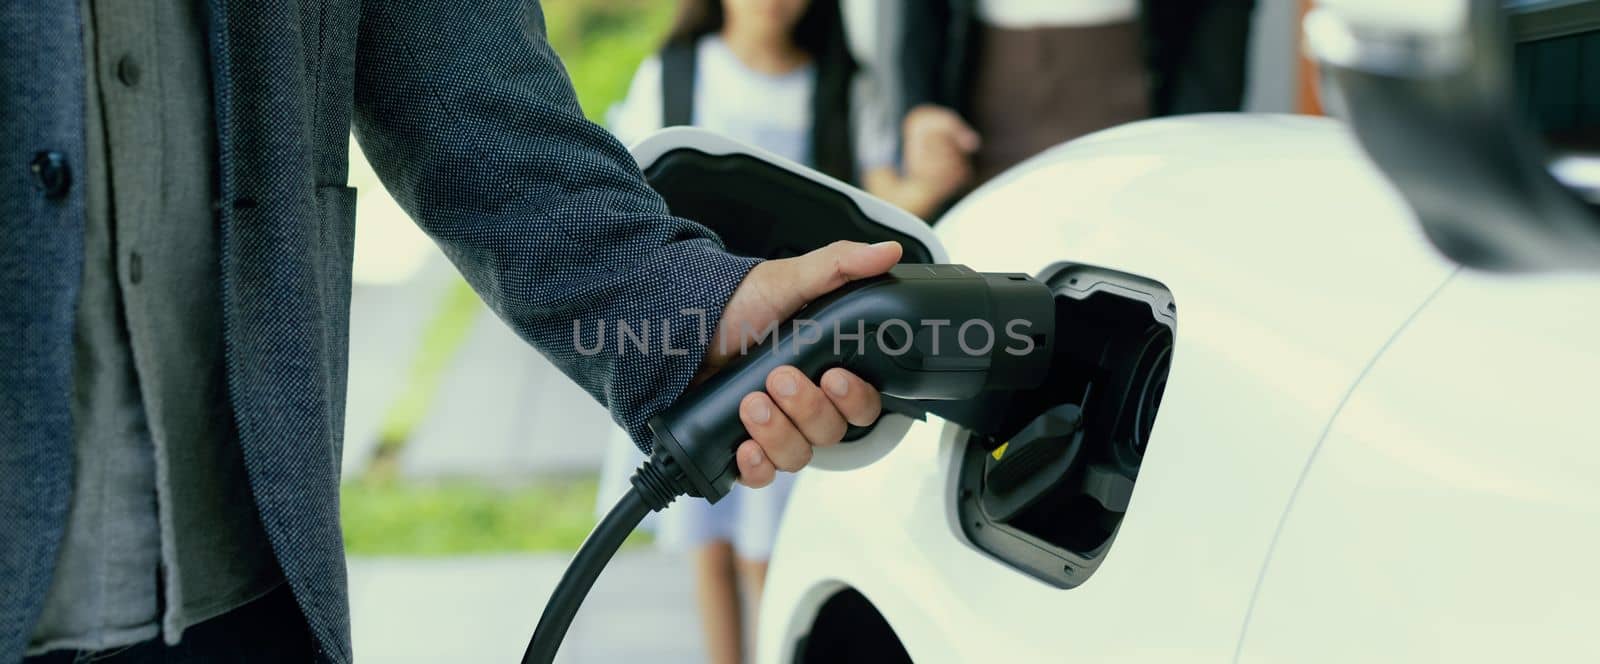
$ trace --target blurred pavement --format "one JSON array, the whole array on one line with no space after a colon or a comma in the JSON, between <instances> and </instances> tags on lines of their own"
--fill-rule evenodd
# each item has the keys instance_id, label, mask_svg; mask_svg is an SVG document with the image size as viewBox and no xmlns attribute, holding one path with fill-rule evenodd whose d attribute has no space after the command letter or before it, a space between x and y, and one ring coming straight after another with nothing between
<instances>
[{"instance_id":1,"label":"blurred pavement","mask_svg":"<svg viewBox=\"0 0 1600 664\"><path fill-rule=\"evenodd\" d=\"M483 306L477 316L464 345L443 376L441 386L425 418L420 423L401 460L402 475L413 478L445 476L487 478L524 478L531 475L592 473L598 471L614 427L606 410Z\"/></svg>"},{"instance_id":2,"label":"blurred pavement","mask_svg":"<svg viewBox=\"0 0 1600 664\"><path fill-rule=\"evenodd\" d=\"M464 345L450 361L437 392L402 455L402 472L409 477L465 476L487 478L536 474L569 474L598 471L613 429L607 412L480 304ZM351 313L349 378L343 474L351 478L363 470L376 446L384 419L411 377L426 326L434 319L450 289L460 282L453 266L387 194L355 144L351 145L350 184L358 189L358 217Z\"/></svg>"},{"instance_id":3,"label":"blurred pavement","mask_svg":"<svg viewBox=\"0 0 1600 664\"><path fill-rule=\"evenodd\" d=\"M387 664L450 662L518 662L546 600L571 556L565 553L441 558L351 558L350 586L354 648L357 662ZM675 571L688 569L687 561L670 554L638 549L620 553L601 575L570 630L557 662L571 664L647 661L663 664L690 664L704 661L692 579Z\"/></svg>"},{"instance_id":4,"label":"blurred pavement","mask_svg":"<svg viewBox=\"0 0 1600 664\"><path fill-rule=\"evenodd\" d=\"M424 327L434 314L453 280L453 269L440 254L428 261L406 280L396 283L358 283L352 288L345 443L342 468L345 477L353 477L366 466L376 446L384 417L409 380Z\"/></svg>"}]
</instances>

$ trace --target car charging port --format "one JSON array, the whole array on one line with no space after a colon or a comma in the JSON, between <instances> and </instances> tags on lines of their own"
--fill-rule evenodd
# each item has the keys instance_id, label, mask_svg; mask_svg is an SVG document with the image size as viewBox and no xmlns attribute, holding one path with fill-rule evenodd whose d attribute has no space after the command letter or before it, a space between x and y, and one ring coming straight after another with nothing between
<instances>
[{"instance_id":1,"label":"car charging port","mask_svg":"<svg viewBox=\"0 0 1600 664\"><path fill-rule=\"evenodd\" d=\"M1165 389L1174 343L1176 309L1167 288L1149 279L1089 266L1061 263L1041 275L1056 293L1058 335L1049 378L1044 387L935 411L966 431L968 443L959 473L958 509L963 531L979 548L1017 568L1065 589L1086 581L1104 558L1128 508Z\"/></svg>"},{"instance_id":2,"label":"car charging port","mask_svg":"<svg viewBox=\"0 0 1600 664\"><path fill-rule=\"evenodd\" d=\"M995 520L1010 521L1032 506L1076 467L1083 440L1081 409L1071 403L1051 409L1039 417L1010 441L992 451L984 461L983 480L984 490L980 496L983 510Z\"/></svg>"}]
</instances>

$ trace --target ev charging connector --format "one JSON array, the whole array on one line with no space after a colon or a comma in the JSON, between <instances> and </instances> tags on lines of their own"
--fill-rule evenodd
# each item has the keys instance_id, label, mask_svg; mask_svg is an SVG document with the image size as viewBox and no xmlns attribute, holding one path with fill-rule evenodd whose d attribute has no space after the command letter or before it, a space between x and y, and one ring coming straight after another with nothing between
<instances>
[{"instance_id":1,"label":"ev charging connector","mask_svg":"<svg viewBox=\"0 0 1600 664\"><path fill-rule=\"evenodd\" d=\"M978 273L962 265L907 264L896 266L886 275L854 282L806 306L792 320L773 329L771 337L681 397L672 407L649 421L655 450L631 479L632 487L589 535L552 594L524 656L524 664L551 662L580 604L605 564L648 512L662 510L681 494L716 502L726 495L737 478L735 449L748 436L739 417L739 404L746 394L763 390L770 371L791 364L813 380L832 367L844 367L877 387L884 396L908 400L945 401L971 399L986 392L1024 390L1040 386L1048 375L1055 333L1055 306L1052 292L1045 284L1022 274Z\"/></svg>"}]
</instances>

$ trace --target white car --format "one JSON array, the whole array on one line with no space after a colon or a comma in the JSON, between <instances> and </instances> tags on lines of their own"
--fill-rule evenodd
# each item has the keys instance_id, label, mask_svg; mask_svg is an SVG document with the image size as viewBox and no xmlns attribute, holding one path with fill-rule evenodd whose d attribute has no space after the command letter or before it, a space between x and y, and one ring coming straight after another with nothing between
<instances>
[{"instance_id":1,"label":"white car","mask_svg":"<svg viewBox=\"0 0 1600 664\"><path fill-rule=\"evenodd\" d=\"M981 271L1031 271L1057 289L1061 321L1048 387L913 417L891 413L861 440L818 453L815 465L847 472L805 471L796 486L766 585L757 640L761 662L1245 662L1600 661L1600 274L1600 230L1590 161L1553 161L1516 119L1500 5L1489 1L1386 3L1330 1L1308 23L1308 42L1337 84L1349 123L1310 117L1211 115L1139 122L1065 144L1018 167L968 198L933 230L858 192L761 153L693 130L670 130L636 148L641 164L677 211L715 224L737 249L782 256L840 237L901 239L913 260L962 263Z\"/></svg>"}]
</instances>

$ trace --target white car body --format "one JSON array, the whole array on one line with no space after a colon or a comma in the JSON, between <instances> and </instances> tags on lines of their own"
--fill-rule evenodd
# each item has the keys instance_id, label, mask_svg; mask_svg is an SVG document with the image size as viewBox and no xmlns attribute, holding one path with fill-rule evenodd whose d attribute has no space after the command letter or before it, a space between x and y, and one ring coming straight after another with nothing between
<instances>
[{"instance_id":1,"label":"white car body","mask_svg":"<svg viewBox=\"0 0 1600 664\"><path fill-rule=\"evenodd\" d=\"M950 260L983 271L1036 271L1065 260L1153 278L1169 289L1178 311L1170 374L1130 503L1103 562L1087 581L1070 589L1046 583L974 545L958 522L957 475L966 436L936 416L912 425L883 459L849 472L805 471L797 483L773 559L760 613L758 661L791 662L825 600L847 587L868 599L915 662L1131 661L1135 662L1600 661L1600 468L1600 334L1600 276L1512 276L1461 269L1434 250L1407 206L1340 122L1302 117L1218 115L1141 122L1080 139L1032 159L968 198L937 227L937 241Z\"/></svg>"}]
</instances>

